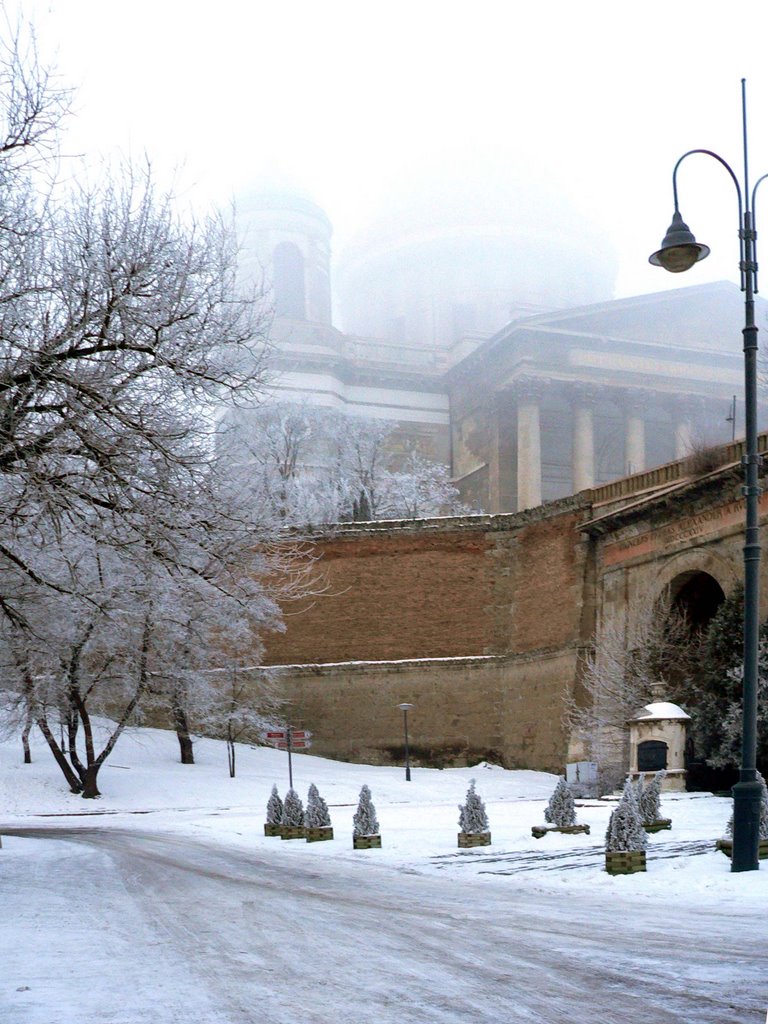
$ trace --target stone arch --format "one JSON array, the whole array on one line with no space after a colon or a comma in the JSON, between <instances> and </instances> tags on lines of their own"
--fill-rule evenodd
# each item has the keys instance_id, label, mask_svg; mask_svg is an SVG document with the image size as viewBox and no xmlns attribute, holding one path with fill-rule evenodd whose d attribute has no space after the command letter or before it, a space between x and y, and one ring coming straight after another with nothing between
<instances>
[{"instance_id":1,"label":"stone arch","mask_svg":"<svg viewBox=\"0 0 768 1024\"><path fill-rule=\"evenodd\" d=\"M305 319L306 312L305 257L294 242L281 242L275 248L273 254L273 279L276 315L298 319Z\"/></svg>"},{"instance_id":2,"label":"stone arch","mask_svg":"<svg viewBox=\"0 0 768 1024\"><path fill-rule=\"evenodd\" d=\"M673 605L684 612L694 628L706 627L727 595L738 585L740 577L732 562L711 551L685 551L663 563L656 580L656 586L658 597L668 591Z\"/></svg>"}]
</instances>

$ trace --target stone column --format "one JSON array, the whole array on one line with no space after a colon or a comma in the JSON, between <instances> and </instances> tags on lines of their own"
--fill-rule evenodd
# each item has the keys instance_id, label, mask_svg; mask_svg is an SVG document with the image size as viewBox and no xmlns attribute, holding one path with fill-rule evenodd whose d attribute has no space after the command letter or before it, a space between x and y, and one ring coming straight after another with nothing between
<instances>
[{"instance_id":1,"label":"stone column","mask_svg":"<svg viewBox=\"0 0 768 1024\"><path fill-rule=\"evenodd\" d=\"M544 382L537 379L524 379L516 382L517 410L517 511L539 506L542 500L541 454L540 401L544 387Z\"/></svg>"},{"instance_id":2,"label":"stone column","mask_svg":"<svg viewBox=\"0 0 768 1024\"><path fill-rule=\"evenodd\" d=\"M695 428L696 419L703 411L703 400L696 396L687 396L676 402L674 412L675 434L675 458L680 459L687 458L693 451L696 443Z\"/></svg>"},{"instance_id":3,"label":"stone column","mask_svg":"<svg viewBox=\"0 0 768 1024\"><path fill-rule=\"evenodd\" d=\"M500 403L504 401L504 393L491 396L491 408L489 414L488 445L488 484L489 512L493 514L503 511L501 503L501 434L499 421L500 417Z\"/></svg>"},{"instance_id":4,"label":"stone column","mask_svg":"<svg viewBox=\"0 0 768 1024\"><path fill-rule=\"evenodd\" d=\"M632 475L644 471L646 455L645 450L645 421L643 417L643 412L646 406L646 402L642 393L626 392L625 446L625 475Z\"/></svg>"},{"instance_id":5,"label":"stone column","mask_svg":"<svg viewBox=\"0 0 768 1024\"><path fill-rule=\"evenodd\" d=\"M595 474L594 431L593 415L595 396L594 388L577 384L573 401L573 438L572 477L574 493L594 487Z\"/></svg>"}]
</instances>

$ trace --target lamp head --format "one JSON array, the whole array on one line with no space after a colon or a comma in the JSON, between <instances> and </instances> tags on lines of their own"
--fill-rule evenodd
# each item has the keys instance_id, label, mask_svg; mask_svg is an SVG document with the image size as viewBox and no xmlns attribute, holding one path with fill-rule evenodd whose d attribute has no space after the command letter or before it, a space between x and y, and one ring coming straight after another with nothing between
<instances>
[{"instance_id":1,"label":"lamp head","mask_svg":"<svg viewBox=\"0 0 768 1024\"><path fill-rule=\"evenodd\" d=\"M660 249L649 257L649 262L654 265L662 267L668 271L674 273L684 272L691 268L695 263L705 258L710 252L709 247L697 242L694 235L683 221L680 213L676 210L673 216L672 222L664 238Z\"/></svg>"}]
</instances>

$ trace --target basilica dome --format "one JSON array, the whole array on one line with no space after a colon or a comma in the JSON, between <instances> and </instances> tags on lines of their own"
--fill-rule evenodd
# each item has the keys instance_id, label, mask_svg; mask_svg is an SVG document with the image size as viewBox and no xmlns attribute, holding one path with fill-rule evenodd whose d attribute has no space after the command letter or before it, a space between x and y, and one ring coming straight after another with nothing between
<instances>
[{"instance_id":1,"label":"basilica dome","mask_svg":"<svg viewBox=\"0 0 768 1024\"><path fill-rule=\"evenodd\" d=\"M393 342L447 348L469 333L493 333L516 317L608 300L612 297L618 262L588 217L575 211L551 183L538 189L511 174L503 176L482 175L480 187L442 175L414 186L386 204L386 208L340 252L335 271L335 290L339 326L350 333L386 338Z\"/></svg>"}]
</instances>

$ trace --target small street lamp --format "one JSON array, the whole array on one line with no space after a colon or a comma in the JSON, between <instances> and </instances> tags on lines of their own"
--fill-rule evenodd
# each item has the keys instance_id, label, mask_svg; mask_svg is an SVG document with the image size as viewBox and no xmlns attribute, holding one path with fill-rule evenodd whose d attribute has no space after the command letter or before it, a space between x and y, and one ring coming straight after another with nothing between
<instances>
[{"instance_id":1,"label":"small street lamp","mask_svg":"<svg viewBox=\"0 0 768 1024\"><path fill-rule=\"evenodd\" d=\"M408 711L415 706L410 703L402 703L397 706L403 713L404 734L405 748L405 781L411 781L410 763L409 756L408 723Z\"/></svg>"},{"instance_id":2,"label":"small street lamp","mask_svg":"<svg viewBox=\"0 0 768 1024\"><path fill-rule=\"evenodd\" d=\"M758 853L761 788L756 774L760 548L759 527L759 499L762 489L759 484L760 458L757 445L757 371L758 331L754 315L754 295L757 291L756 231L753 220L757 187L768 175L759 178L750 193L747 151L746 87L742 78L743 190L731 166L716 153L705 149L690 150L678 159L673 172L674 213L672 222L659 250L649 257L650 262L673 273L684 272L709 254L710 249L697 241L680 214L678 205L677 172L683 160L694 154L702 154L714 158L726 169L736 188L739 212L740 265L741 289L745 294L744 358L745 388L745 454L742 458L745 474L744 615L742 741L740 780L733 788L734 808L733 847L731 871L736 872L759 869Z\"/></svg>"}]
</instances>

